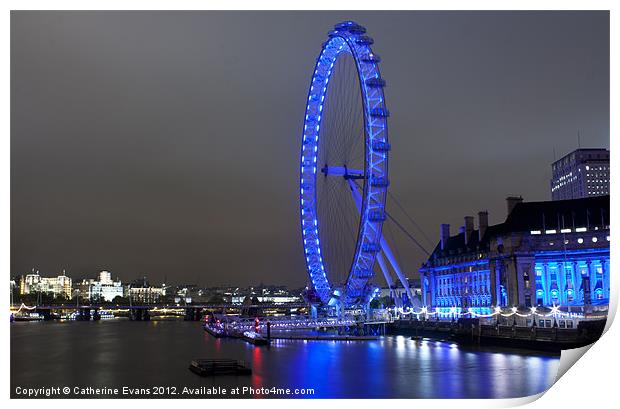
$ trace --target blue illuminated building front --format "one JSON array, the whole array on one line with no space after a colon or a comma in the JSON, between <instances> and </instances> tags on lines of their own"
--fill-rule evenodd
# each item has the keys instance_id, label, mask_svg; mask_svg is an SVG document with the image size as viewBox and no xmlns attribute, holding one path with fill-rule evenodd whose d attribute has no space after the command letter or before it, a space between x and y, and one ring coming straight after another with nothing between
<instances>
[{"instance_id":1,"label":"blue illuminated building front","mask_svg":"<svg viewBox=\"0 0 620 409\"><path fill-rule=\"evenodd\" d=\"M448 225L442 225L440 242L420 270L423 305L443 313L459 313L472 310L477 314L490 314L497 307L546 307L559 306L563 311L588 312L606 309L610 298L609 195L582 199L546 202L522 202L522 198L508 198L508 217L504 223L489 227L487 212L479 212L478 230L473 229L473 217L465 217L465 223L456 236L450 236Z\"/></svg>"},{"instance_id":2,"label":"blue illuminated building front","mask_svg":"<svg viewBox=\"0 0 620 409\"><path fill-rule=\"evenodd\" d=\"M572 306L595 305L608 305L610 293L609 282L609 248L589 248L563 251L541 251L536 253L534 270L535 274L535 287L532 299L534 305L553 305ZM608 232L601 238L607 243ZM593 235L598 240L597 236Z\"/></svg>"}]
</instances>

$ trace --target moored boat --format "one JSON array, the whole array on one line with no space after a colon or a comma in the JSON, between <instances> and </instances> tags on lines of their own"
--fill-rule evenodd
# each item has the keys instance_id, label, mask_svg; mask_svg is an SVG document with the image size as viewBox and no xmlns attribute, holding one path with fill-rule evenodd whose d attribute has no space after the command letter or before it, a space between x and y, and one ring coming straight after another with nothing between
<instances>
[{"instance_id":1,"label":"moored boat","mask_svg":"<svg viewBox=\"0 0 620 409\"><path fill-rule=\"evenodd\" d=\"M212 336L216 338L221 338L226 337L226 334L224 330L220 328L213 327L207 324L203 325L204 330L210 334Z\"/></svg>"},{"instance_id":2,"label":"moored boat","mask_svg":"<svg viewBox=\"0 0 620 409\"><path fill-rule=\"evenodd\" d=\"M252 331L245 331L243 334L242 338L246 341L253 344L254 345L260 346L265 345L269 345L271 341L260 334Z\"/></svg>"},{"instance_id":3,"label":"moored boat","mask_svg":"<svg viewBox=\"0 0 620 409\"><path fill-rule=\"evenodd\" d=\"M13 321L40 321L44 320L44 319L43 315L41 315L35 312L36 313L22 314L14 314L13 317Z\"/></svg>"},{"instance_id":4,"label":"moored boat","mask_svg":"<svg viewBox=\"0 0 620 409\"><path fill-rule=\"evenodd\" d=\"M251 368L242 361L227 359L196 359L192 361L191 360L189 368L192 372L202 376L221 375L249 375L252 373Z\"/></svg>"}]
</instances>

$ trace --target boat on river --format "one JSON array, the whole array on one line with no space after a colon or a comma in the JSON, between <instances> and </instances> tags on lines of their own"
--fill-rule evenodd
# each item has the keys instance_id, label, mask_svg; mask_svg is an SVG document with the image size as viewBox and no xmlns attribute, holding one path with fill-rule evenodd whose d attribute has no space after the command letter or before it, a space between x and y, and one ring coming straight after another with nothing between
<instances>
[{"instance_id":1,"label":"boat on river","mask_svg":"<svg viewBox=\"0 0 620 409\"><path fill-rule=\"evenodd\" d=\"M22 314L18 313L16 314L12 314L12 321L40 321L44 320L44 316L39 314L40 313L33 312L35 313L30 313Z\"/></svg>"},{"instance_id":2,"label":"boat on river","mask_svg":"<svg viewBox=\"0 0 620 409\"><path fill-rule=\"evenodd\" d=\"M189 368L191 371L201 376L226 375L250 375L252 372L250 367L245 364L245 362L231 359L196 359L191 361Z\"/></svg>"},{"instance_id":3,"label":"boat on river","mask_svg":"<svg viewBox=\"0 0 620 409\"><path fill-rule=\"evenodd\" d=\"M256 332L250 331L245 331L243 334L242 339L254 345L258 346L269 345L271 340L267 338Z\"/></svg>"},{"instance_id":4,"label":"boat on river","mask_svg":"<svg viewBox=\"0 0 620 409\"><path fill-rule=\"evenodd\" d=\"M226 332L221 328L214 327L209 325L210 324L204 324L203 326L204 330L212 336L216 338L222 338L227 336Z\"/></svg>"}]
</instances>

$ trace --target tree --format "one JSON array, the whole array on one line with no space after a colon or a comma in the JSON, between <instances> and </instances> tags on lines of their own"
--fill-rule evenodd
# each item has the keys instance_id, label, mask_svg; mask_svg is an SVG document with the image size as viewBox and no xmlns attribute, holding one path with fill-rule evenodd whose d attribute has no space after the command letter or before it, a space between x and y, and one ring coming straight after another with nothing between
<instances>
[{"instance_id":1,"label":"tree","mask_svg":"<svg viewBox=\"0 0 620 409\"><path fill-rule=\"evenodd\" d=\"M129 305L129 299L126 297L121 296L117 296L112 300L112 304L119 305Z\"/></svg>"},{"instance_id":2,"label":"tree","mask_svg":"<svg viewBox=\"0 0 620 409\"><path fill-rule=\"evenodd\" d=\"M213 305L220 305L225 304L224 298L220 295L217 294L212 296L208 299L207 303Z\"/></svg>"},{"instance_id":3,"label":"tree","mask_svg":"<svg viewBox=\"0 0 620 409\"><path fill-rule=\"evenodd\" d=\"M70 299L64 294L58 294L54 299L54 303L57 304L63 304L70 303Z\"/></svg>"},{"instance_id":4,"label":"tree","mask_svg":"<svg viewBox=\"0 0 620 409\"><path fill-rule=\"evenodd\" d=\"M90 303L96 305L104 301L103 296L102 298L101 294L92 294L90 299Z\"/></svg>"}]
</instances>

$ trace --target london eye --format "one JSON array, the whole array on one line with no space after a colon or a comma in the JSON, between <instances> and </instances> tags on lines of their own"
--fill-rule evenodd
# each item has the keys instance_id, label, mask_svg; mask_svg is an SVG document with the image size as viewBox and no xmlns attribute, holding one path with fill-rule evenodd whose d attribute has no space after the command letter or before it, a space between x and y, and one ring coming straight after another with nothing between
<instances>
[{"instance_id":1,"label":"london eye","mask_svg":"<svg viewBox=\"0 0 620 409\"><path fill-rule=\"evenodd\" d=\"M385 208L388 185L388 156L390 149L387 122L388 114L384 94L385 82L380 75L379 66L380 58L372 50L373 39L368 36L365 28L350 20L336 25L329 34L317 59L309 89L304 120L301 149L300 188L300 205L301 227L306 266L313 290L323 304L350 307L367 305L378 290L372 283L375 261L379 261L383 270L385 262L380 252L385 246L382 236L382 229L386 216Z\"/></svg>"}]
</instances>

